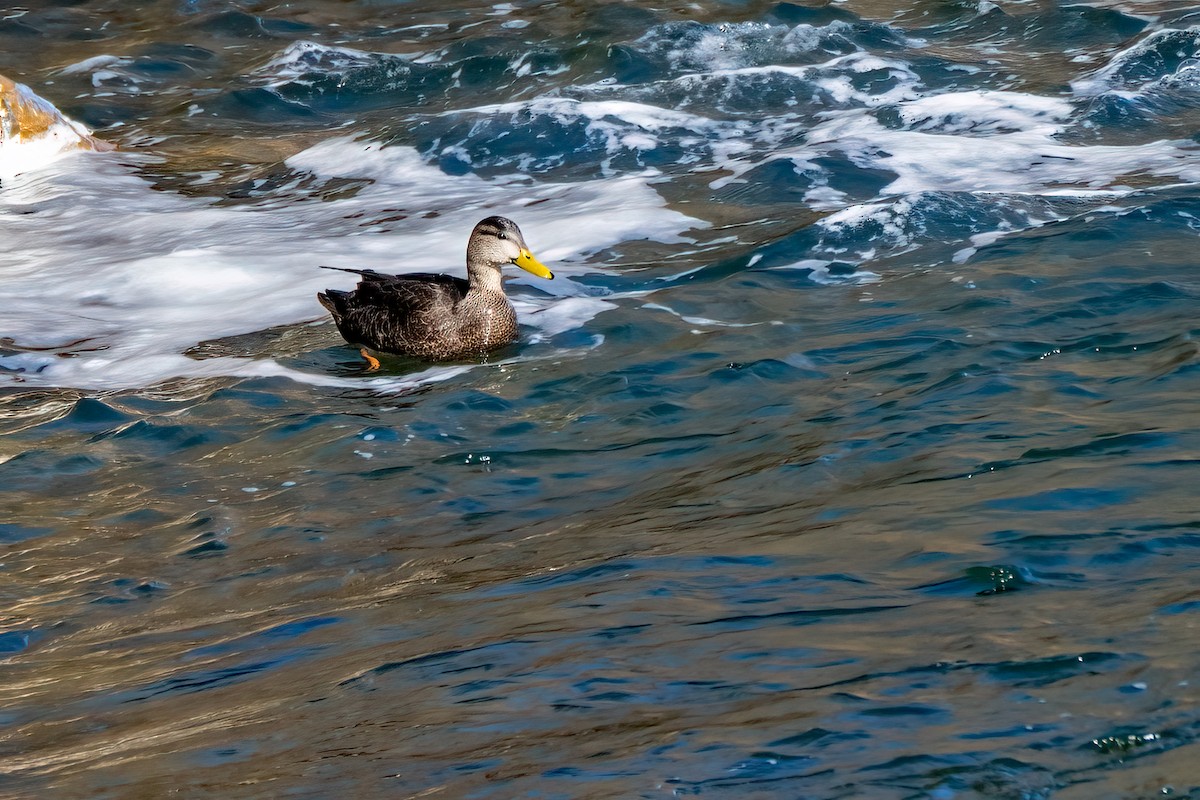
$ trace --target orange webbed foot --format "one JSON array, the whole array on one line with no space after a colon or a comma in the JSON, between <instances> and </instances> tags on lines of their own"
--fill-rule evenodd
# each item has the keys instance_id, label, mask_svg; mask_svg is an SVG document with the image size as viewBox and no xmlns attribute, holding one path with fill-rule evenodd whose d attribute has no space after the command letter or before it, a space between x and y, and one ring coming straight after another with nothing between
<instances>
[{"instance_id":1,"label":"orange webbed foot","mask_svg":"<svg viewBox=\"0 0 1200 800\"><path fill-rule=\"evenodd\" d=\"M365 348L360 348L360 353L364 359L368 362L367 371L372 372L380 369L381 365L380 361L368 353Z\"/></svg>"}]
</instances>

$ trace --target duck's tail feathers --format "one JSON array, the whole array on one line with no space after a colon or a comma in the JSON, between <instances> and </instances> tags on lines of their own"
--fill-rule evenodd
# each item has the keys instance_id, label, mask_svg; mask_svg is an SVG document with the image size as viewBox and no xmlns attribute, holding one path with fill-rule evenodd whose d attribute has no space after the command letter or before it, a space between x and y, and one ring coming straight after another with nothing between
<instances>
[{"instance_id":1,"label":"duck's tail feathers","mask_svg":"<svg viewBox=\"0 0 1200 800\"><path fill-rule=\"evenodd\" d=\"M382 277L376 270L370 269L344 268L324 265L319 265L319 268L330 270L346 272L359 275L368 279Z\"/></svg>"},{"instance_id":2,"label":"duck's tail feathers","mask_svg":"<svg viewBox=\"0 0 1200 800\"><path fill-rule=\"evenodd\" d=\"M324 292L317 292L317 300L334 316L335 321L339 320L344 312L346 300L351 293L338 290L328 289Z\"/></svg>"}]
</instances>

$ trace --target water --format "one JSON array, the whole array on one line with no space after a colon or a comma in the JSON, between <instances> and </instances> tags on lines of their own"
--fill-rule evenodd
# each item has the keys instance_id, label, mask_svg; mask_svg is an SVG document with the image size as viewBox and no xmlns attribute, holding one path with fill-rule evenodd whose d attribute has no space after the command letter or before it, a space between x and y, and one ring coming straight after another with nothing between
<instances>
[{"instance_id":1,"label":"water","mask_svg":"<svg viewBox=\"0 0 1200 800\"><path fill-rule=\"evenodd\" d=\"M1200 562L1195 251L1200 228L1200 10L1173 1L1037 2L645 3L144 3L93 2L9 8L0 22L0 68L121 149L32 161L31 149L3 154L0 367L0 531L3 604L0 796L11 797L628 797L1113 798L1200 795L1196 568ZM485 362L430 366L394 358L369 375L314 301L317 289L351 283L318 264L456 271L472 223L493 212L514 217L556 281L513 275L509 286L524 324L521 341Z\"/></svg>"}]
</instances>

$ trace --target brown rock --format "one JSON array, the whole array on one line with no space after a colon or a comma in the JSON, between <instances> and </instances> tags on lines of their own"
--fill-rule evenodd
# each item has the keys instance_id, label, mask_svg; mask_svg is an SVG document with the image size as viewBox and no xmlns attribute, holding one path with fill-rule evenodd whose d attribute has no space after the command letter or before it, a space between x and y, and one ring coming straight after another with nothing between
<instances>
[{"instance_id":1,"label":"brown rock","mask_svg":"<svg viewBox=\"0 0 1200 800\"><path fill-rule=\"evenodd\" d=\"M39 96L28 87L0 75L0 149L8 145L55 139L60 142L62 151L76 149L106 151L114 149L115 145L93 137L88 129L61 114L52 104Z\"/></svg>"}]
</instances>

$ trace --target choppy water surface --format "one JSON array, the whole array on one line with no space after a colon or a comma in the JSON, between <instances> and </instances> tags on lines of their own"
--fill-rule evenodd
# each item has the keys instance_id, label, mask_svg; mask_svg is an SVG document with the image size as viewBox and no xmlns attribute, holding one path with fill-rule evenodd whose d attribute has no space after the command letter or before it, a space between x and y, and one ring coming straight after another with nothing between
<instances>
[{"instance_id":1,"label":"choppy water surface","mask_svg":"<svg viewBox=\"0 0 1200 800\"><path fill-rule=\"evenodd\" d=\"M1197 299L1200 294L1200 10L1182 2L775 2L245 3L91 1L10 6L0 21L0 69L122 148L29 164L7 157L0 196L0 423L1 795L8 797L339 797L1119 798L1200 794L1200 591ZM351 283L317 264L456 270L472 223L493 212L514 217L559 280L512 279L523 339L485 364L424 365L397 359L369 375L322 314L313 292Z\"/></svg>"}]
</instances>

